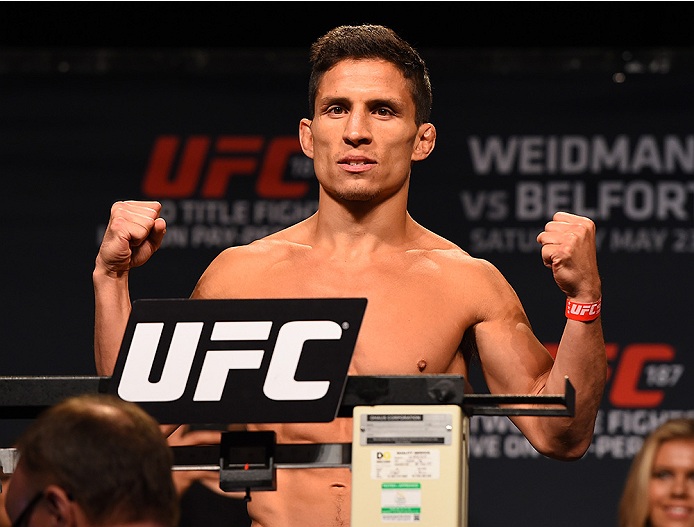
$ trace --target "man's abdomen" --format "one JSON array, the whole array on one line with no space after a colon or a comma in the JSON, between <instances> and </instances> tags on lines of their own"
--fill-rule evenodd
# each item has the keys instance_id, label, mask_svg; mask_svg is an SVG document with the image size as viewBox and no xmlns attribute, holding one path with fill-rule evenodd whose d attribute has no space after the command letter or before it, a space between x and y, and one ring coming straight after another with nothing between
<instances>
[{"instance_id":1,"label":"man's abdomen","mask_svg":"<svg viewBox=\"0 0 694 527\"><path fill-rule=\"evenodd\" d=\"M277 469L277 491L251 492L252 499L248 504L248 512L253 522L252 527L350 527L351 471L347 468L322 468L318 469Z\"/></svg>"}]
</instances>

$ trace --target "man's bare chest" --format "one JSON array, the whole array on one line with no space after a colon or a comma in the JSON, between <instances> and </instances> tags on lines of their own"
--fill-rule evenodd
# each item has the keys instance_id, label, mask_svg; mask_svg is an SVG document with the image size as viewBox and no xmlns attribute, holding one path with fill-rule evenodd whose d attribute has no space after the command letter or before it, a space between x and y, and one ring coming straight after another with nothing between
<instances>
[{"instance_id":1,"label":"man's bare chest","mask_svg":"<svg viewBox=\"0 0 694 527\"><path fill-rule=\"evenodd\" d=\"M459 373L462 366L457 362L460 354L458 350L465 331L472 323L471 310L467 309L442 277L429 270L405 269L401 266L360 268L359 267L318 265L310 266L276 265L253 288L259 298L315 298L358 297L367 299L367 307L357 341L351 369L352 374L382 374Z\"/></svg>"}]
</instances>

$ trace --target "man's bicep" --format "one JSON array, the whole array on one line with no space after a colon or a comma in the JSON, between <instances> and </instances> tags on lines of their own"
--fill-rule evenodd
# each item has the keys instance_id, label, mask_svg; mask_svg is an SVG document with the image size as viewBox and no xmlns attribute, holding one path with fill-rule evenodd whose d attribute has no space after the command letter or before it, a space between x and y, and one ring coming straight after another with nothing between
<instances>
[{"instance_id":1,"label":"man's bicep","mask_svg":"<svg viewBox=\"0 0 694 527\"><path fill-rule=\"evenodd\" d=\"M475 344L486 383L491 393L504 394L536 394L541 390L553 364L552 357L534 335L520 305L516 309L510 306L497 316L480 322L474 327Z\"/></svg>"},{"instance_id":2,"label":"man's bicep","mask_svg":"<svg viewBox=\"0 0 694 527\"><path fill-rule=\"evenodd\" d=\"M487 386L492 393L501 394L533 394L542 389L546 377L553 364L551 356L534 334L520 300L510 284L495 266L485 261L477 260L475 289L475 322L473 330L475 345Z\"/></svg>"}]
</instances>

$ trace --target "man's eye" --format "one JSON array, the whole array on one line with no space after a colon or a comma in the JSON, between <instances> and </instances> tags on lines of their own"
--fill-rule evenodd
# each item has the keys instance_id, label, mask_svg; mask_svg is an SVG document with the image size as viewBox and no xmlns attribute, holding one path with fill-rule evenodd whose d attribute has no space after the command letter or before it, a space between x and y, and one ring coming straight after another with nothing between
<instances>
[{"instance_id":1,"label":"man's eye","mask_svg":"<svg viewBox=\"0 0 694 527\"><path fill-rule=\"evenodd\" d=\"M386 108L378 108L376 111L377 115L382 116L389 116L393 115L393 113L390 109Z\"/></svg>"},{"instance_id":2,"label":"man's eye","mask_svg":"<svg viewBox=\"0 0 694 527\"><path fill-rule=\"evenodd\" d=\"M328 113L339 115L344 113L344 108L337 106L333 106L328 109Z\"/></svg>"}]
</instances>

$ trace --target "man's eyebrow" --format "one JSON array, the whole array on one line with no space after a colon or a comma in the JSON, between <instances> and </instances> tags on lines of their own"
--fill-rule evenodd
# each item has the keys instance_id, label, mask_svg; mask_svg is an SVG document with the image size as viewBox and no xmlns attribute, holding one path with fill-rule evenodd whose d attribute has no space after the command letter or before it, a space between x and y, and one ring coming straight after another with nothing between
<instances>
[{"instance_id":1,"label":"man's eyebrow","mask_svg":"<svg viewBox=\"0 0 694 527\"><path fill-rule=\"evenodd\" d=\"M316 106L320 108L327 108L328 106L335 105L343 106L347 107L351 105L347 98L336 96L325 96L317 101Z\"/></svg>"},{"instance_id":2,"label":"man's eyebrow","mask_svg":"<svg viewBox=\"0 0 694 527\"><path fill-rule=\"evenodd\" d=\"M372 108L376 108L385 106L390 108L397 112L402 112L406 104L402 100L395 98L379 98L368 101L367 104Z\"/></svg>"}]
</instances>

